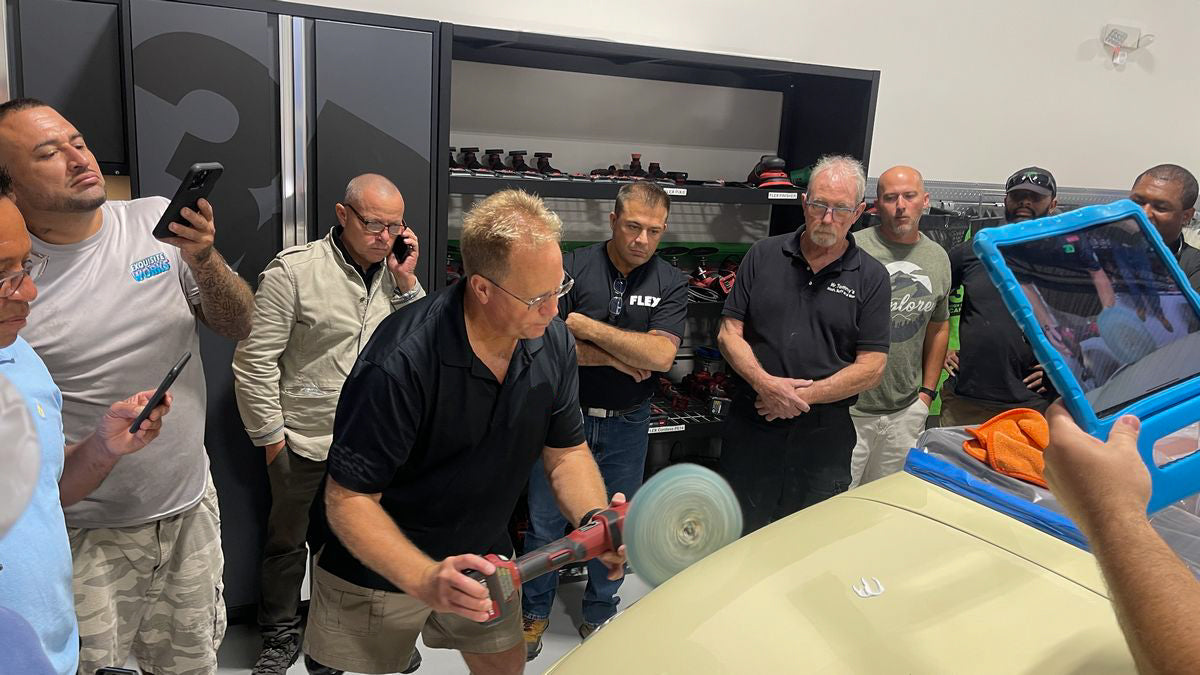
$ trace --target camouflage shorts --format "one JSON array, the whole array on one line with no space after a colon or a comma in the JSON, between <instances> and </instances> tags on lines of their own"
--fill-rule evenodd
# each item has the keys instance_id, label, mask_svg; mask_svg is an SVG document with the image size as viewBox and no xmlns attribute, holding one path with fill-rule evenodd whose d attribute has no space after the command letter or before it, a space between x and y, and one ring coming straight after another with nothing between
<instances>
[{"instance_id":1,"label":"camouflage shorts","mask_svg":"<svg viewBox=\"0 0 1200 675\"><path fill-rule=\"evenodd\" d=\"M220 518L216 492L210 479L201 502L186 512L143 525L117 528L69 528L74 568L74 591L81 641L79 674L90 675L104 666L124 666L131 653L142 669L155 675L216 673L216 653L224 635L226 623L222 581L223 561L220 537Z\"/></svg>"}]
</instances>

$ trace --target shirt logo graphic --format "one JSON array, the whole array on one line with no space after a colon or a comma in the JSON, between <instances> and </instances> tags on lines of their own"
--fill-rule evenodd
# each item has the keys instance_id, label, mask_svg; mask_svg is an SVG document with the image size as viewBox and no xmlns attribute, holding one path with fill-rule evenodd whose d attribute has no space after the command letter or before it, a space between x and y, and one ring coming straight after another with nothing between
<instances>
[{"instance_id":1,"label":"shirt logo graphic","mask_svg":"<svg viewBox=\"0 0 1200 675\"><path fill-rule=\"evenodd\" d=\"M130 269L132 277L139 283L170 270L170 261L164 253L160 252L133 263L132 262Z\"/></svg>"},{"instance_id":2,"label":"shirt logo graphic","mask_svg":"<svg viewBox=\"0 0 1200 675\"><path fill-rule=\"evenodd\" d=\"M909 340L925 329L928 318L936 308L936 298L934 294L932 281L921 267L908 261L894 261L885 266L889 273L892 293L891 298L891 342L898 343Z\"/></svg>"},{"instance_id":3,"label":"shirt logo graphic","mask_svg":"<svg viewBox=\"0 0 1200 675\"><path fill-rule=\"evenodd\" d=\"M632 295L629 299L629 304L632 305L654 308L661 302L661 298L652 296L640 295Z\"/></svg>"},{"instance_id":4,"label":"shirt logo graphic","mask_svg":"<svg viewBox=\"0 0 1200 675\"><path fill-rule=\"evenodd\" d=\"M856 291L853 289L845 285L838 282L830 282L826 289L827 290L844 296L850 299L856 299Z\"/></svg>"}]
</instances>

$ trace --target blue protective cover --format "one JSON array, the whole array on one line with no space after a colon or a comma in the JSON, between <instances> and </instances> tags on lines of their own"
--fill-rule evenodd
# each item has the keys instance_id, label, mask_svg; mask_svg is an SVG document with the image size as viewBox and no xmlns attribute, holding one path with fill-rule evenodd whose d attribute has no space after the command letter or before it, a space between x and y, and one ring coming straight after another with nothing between
<instances>
[{"instance_id":1,"label":"blue protective cover","mask_svg":"<svg viewBox=\"0 0 1200 675\"><path fill-rule=\"evenodd\" d=\"M963 469L918 448L914 448L908 453L904 470L927 481L998 511L1048 534L1086 550L1090 550L1083 535L1070 519L1054 511L1015 495L975 477Z\"/></svg>"},{"instance_id":2,"label":"blue protective cover","mask_svg":"<svg viewBox=\"0 0 1200 675\"><path fill-rule=\"evenodd\" d=\"M1006 306L1026 336L1038 360L1061 395L1064 403L1079 426L1095 437L1106 441L1113 423L1123 415L1132 414L1140 418L1139 451L1152 476L1153 491L1148 510L1153 512L1200 491L1200 452L1158 468L1153 460L1153 447L1159 439L1200 420L1200 377L1193 377L1135 401L1101 419L1086 399L1084 389L1071 372L1065 359L1050 343L1034 315L1033 309L999 250L1000 246L1027 242L1064 234L1123 219L1134 219L1198 316L1200 312L1200 298L1191 287L1177 262L1139 206L1128 200L1120 200L1111 204L1081 208L1061 215L979 230L973 239L972 246L1000 293Z\"/></svg>"}]
</instances>

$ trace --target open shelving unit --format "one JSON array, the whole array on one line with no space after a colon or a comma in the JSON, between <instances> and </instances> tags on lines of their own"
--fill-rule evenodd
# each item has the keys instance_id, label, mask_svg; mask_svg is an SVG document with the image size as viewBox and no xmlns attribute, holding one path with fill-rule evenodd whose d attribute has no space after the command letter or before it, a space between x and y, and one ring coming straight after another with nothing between
<instances>
[{"instance_id":1,"label":"open shelving unit","mask_svg":"<svg viewBox=\"0 0 1200 675\"><path fill-rule=\"evenodd\" d=\"M445 258L450 228L450 195L484 196L506 189L521 189L549 199L612 200L623 183L610 180L537 179L524 177L450 174L447 160L451 144L452 84L456 65L468 62L509 67L502 72L511 78L539 78L535 71L582 73L644 81L678 83L780 94L775 152L787 160L789 171L810 166L823 154L849 154L865 161L869 156L880 72L733 56L465 26L443 24L441 36L440 95L441 126L437 162L440 182L437 231L444 237L435 243L440 260ZM693 174L693 184L662 185L674 202L763 207L755 213L770 214L764 235L790 231L800 220L800 189L758 189L739 184L701 184ZM650 439L676 445L678 441L709 438L720 433L722 422L714 415L701 415L689 408L690 419L652 426ZM721 303L689 304L689 325L715 326ZM720 178L744 176L748 166L728 166ZM460 209L470 201L457 200ZM688 237L704 244L704 237ZM699 138L696 145L705 146L705 139ZM580 238L565 232L567 240Z\"/></svg>"},{"instance_id":2,"label":"open shelving unit","mask_svg":"<svg viewBox=\"0 0 1200 675\"><path fill-rule=\"evenodd\" d=\"M451 175L449 179L449 192L455 194L486 195L506 189L518 189L537 194L545 198L591 199L614 199L622 183L610 181L587 181ZM693 185L669 186L663 185L664 189L674 202L690 202L728 204L767 205L794 205L799 203L800 189L759 189L750 187Z\"/></svg>"}]
</instances>

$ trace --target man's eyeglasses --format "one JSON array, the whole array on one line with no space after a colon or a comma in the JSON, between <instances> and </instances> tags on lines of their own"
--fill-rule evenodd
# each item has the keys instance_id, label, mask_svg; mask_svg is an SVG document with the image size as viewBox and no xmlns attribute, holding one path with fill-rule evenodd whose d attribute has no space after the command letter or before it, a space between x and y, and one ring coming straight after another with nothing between
<instances>
[{"instance_id":1,"label":"man's eyeglasses","mask_svg":"<svg viewBox=\"0 0 1200 675\"><path fill-rule=\"evenodd\" d=\"M622 277L613 280L612 287L612 295L608 307L608 313L611 320L616 319L621 313L623 309L623 296L626 289L626 278Z\"/></svg>"},{"instance_id":2,"label":"man's eyeglasses","mask_svg":"<svg viewBox=\"0 0 1200 675\"><path fill-rule=\"evenodd\" d=\"M23 261L21 270L0 276L0 298L9 298L21 287L26 276L35 281L45 269L48 261L46 256L34 253L27 259Z\"/></svg>"},{"instance_id":3,"label":"man's eyeglasses","mask_svg":"<svg viewBox=\"0 0 1200 675\"><path fill-rule=\"evenodd\" d=\"M345 206L350 209L361 223L366 231L372 234L377 234L387 229L392 236L397 237L402 235L407 228L406 223L402 220L401 224L391 224L380 221L373 221L365 219L357 210L353 205L347 202Z\"/></svg>"},{"instance_id":4,"label":"man's eyeglasses","mask_svg":"<svg viewBox=\"0 0 1200 675\"><path fill-rule=\"evenodd\" d=\"M531 310L538 309L547 302L551 300L557 300L568 293L573 286L574 280L569 274L564 271L564 279L560 286L554 290L540 295L530 299L526 299L516 295L493 280L487 277L483 277L493 284L518 301L525 305Z\"/></svg>"},{"instance_id":5,"label":"man's eyeglasses","mask_svg":"<svg viewBox=\"0 0 1200 675\"><path fill-rule=\"evenodd\" d=\"M853 217L858 207L834 207L822 202L810 200L805 202L805 208L814 218L823 219L827 212L832 212L834 219L843 221Z\"/></svg>"}]
</instances>

